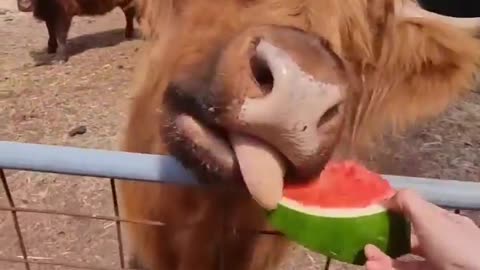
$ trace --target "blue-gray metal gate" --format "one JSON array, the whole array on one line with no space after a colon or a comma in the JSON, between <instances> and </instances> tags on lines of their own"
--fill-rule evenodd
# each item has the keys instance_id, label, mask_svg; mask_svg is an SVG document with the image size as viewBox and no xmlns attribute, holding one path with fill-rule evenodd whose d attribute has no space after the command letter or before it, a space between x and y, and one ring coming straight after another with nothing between
<instances>
[{"instance_id":1,"label":"blue-gray metal gate","mask_svg":"<svg viewBox=\"0 0 480 270\"><path fill-rule=\"evenodd\" d=\"M37 260L29 258L17 217L17 212L50 214L92 219L107 220L116 222L117 228L117 235L120 258L120 269L129 269L124 262L122 237L120 223L126 222L156 226L165 226L162 222L147 220L129 220L119 217L114 179L145 181L184 185L194 185L198 184L193 174L184 168L178 161L171 157L155 155L70 147L0 141L0 178L7 197L8 205L0 205L0 211L9 211L13 219L23 258L0 257L0 261L18 263L24 263L25 269L30 270L32 264L56 265L72 268L100 270L112 270L114 269L69 263ZM115 216L108 216L90 215L60 211L35 209L16 207L3 169L40 172L105 178L110 179ZM445 180L387 175L382 175L396 188L409 188L417 191L430 201L440 206L458 211L463 210L480 210L480 183L469 182L454 180ZM328 259L324 269L328 269L330 264ZM275 234L272 232L257 232L265 234Z\"/></svg>"}]
</instances>

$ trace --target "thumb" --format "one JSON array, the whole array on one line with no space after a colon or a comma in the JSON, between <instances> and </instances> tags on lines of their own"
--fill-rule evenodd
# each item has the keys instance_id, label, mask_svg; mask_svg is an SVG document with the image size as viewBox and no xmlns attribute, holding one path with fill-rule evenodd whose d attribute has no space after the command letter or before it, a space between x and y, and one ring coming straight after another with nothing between
<instances>
[{"instance_id":1,"label":"thumb","mask_svg":"<svg viewBox=\"0 0 480 270\"><path fill-rule=\"evenodd\" d=\"M367 245L365 248L365 255L367 259L365 266L367 270L428 270L432 268L423 260L408 261L404 261L394 260L384 253L374 245Z\"/></svg>"},{"instance_id":2,"label":"thumb","mask_svg":"<svg viewBox=\"0 0 480 270\"><path fill-rule=\"evenodd\" d=\"M448 211L429 202L423 198L418 193L411 190L406 189L402 189L397 192L391 199L386 202L387 207L402 214L413 223L416 225L431 225L431 220L434 220L434 218L442 218ZM417 224L419 223L426 223L424 224Z\"/></svg>"},{"instance_id":3,"label":"thumb","mask_svg":"<svg viewBox=\"0 0 480 270\"><path fill-rule=\"evenodd\" d=\"M393 269L393 260L379 249L376 246L368 244L365 248L364 250L367 261L365 265L367 270L382 270Z\"/></svg>"},{"instance_id":4,"label":"thumb","mask_svg":"<svg viewBox=\"0 0 480 270\"><path fill-rule=\"evenodd\" d=\"M393 268L391 269L406 270L433 270L433 269L426 261L422 260L402 261L394 260L393 263Z\"/></svg>"}]
</instances>

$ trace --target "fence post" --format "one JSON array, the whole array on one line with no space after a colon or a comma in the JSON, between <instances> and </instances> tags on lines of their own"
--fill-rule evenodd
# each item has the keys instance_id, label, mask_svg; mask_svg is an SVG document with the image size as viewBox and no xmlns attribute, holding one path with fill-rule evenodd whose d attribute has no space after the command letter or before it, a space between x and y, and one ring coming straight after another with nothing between
<instances>
[{"instance_id":1,"label":"fence post","mask_svg":"<svg viewBox=\"0 0 480 270\"><path fill-rule=\"evenodd\" d=\"M121 222L117 220L116 223L117 237L119 248L120 263L121 269L125 269L124 251L123 247L123 243L121 229ZM110 177L110 182L112 193L112 198L114 210L115 217L118 218L120 217L119 213L118 204L118 199L116 191L115 183L115 179L111 178Z\"/></svg>"},{"instance_id":2,"label":"fence post","mask_svg":"<svg viewBox=\"0 0 480 270\"><path fill-rule=\"evenodd\" d=\"M324 270L329 270L331 262L331 258L329 257L327 257L327 259L325 263Z\"/></svg>"},{"instance_id":3,"label":"fence post","mask_svg":"<svg viewBox=\"0 0 480 270\"><path fill-rule=\"evenodd\" d=\"M21 231L21 229L18 220L17 214L15 210L13 210L9 212L11 213L18 239L19 239L19 243L21 251L23 258L25 261L25 268L26 270L30 270L26 248ZM11 208L15 208L14 200L13 199L4 171L0 167L0 177L9 205Z\"/></svg>"}]
</instances>

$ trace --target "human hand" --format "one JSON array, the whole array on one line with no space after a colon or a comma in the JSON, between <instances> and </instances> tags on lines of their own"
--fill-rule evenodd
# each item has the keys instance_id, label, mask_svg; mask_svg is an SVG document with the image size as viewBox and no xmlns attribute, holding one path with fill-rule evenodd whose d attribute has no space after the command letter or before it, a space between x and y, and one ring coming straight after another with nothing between
<instances>
[{"instance_id":1,"label":"human hand","mask_svg":"<svg viewBox=\"0 0 480 270\"><path fill-rule=\"evenodd\" d=\"M423 260L415 261L401 261L392 259L375 246L369 244L365 248L365 254L367 258L366 267L367 270L390 270L395 269L404 270L457 269L480 269L480 229L476 226L472 220L464 216L455 214L426 201L413 191L407 190L401 190L392 198L387 203L388 207L404 215L412 223L412 253L423 258Z\"/></svg>"}]
</instances>

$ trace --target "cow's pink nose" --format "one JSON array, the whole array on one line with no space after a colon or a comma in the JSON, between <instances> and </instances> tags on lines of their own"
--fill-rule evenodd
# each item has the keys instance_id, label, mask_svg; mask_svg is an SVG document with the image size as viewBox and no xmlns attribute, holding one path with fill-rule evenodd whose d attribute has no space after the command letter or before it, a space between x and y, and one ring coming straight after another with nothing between
<instances>
[{"instance_id":1,"label":"cow's pink nose","mask_svg":"<svg viewBox=\"0 0 480 270\"><path fill-rule=\"evenodd\" d=\"M223 122L232 130L251 135L269 143L288 159L299 174L310 175L313 170L318 170L319 165L327 160L338 138L343 118L343 103L348 82L347 72L341 60L317 37L296 29L272 26L250 29L232 41L221 56L213 89L220 92L230 100L228 113L224 115Z\"/></svg>"}]
</instances>

